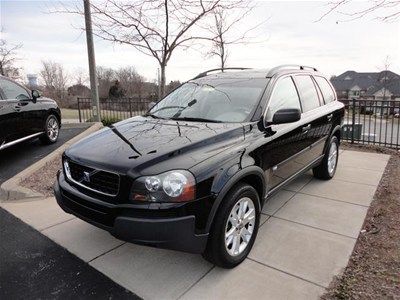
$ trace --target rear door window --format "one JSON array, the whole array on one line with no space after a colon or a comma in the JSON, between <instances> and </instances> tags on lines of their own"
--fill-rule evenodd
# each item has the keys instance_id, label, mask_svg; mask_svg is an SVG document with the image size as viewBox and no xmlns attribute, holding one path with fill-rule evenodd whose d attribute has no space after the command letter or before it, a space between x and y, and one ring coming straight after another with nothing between
<instances>
[{"instance_id":1,"label":"rear door window","mask_svg":"<svg viewBox=\"0 0 400 300\"><path fill-rule=\"evenodd\" d=\"M291 77L284 77L277 82L272 93L272 94L267 112L267 121L271 121L273 116L275 112L281 109L285 109L294 108L301 110L299 98L296 88Z\"/></svg>"},{"instance_id":2,"label":"rear door window","mask_svg":"<svg viewBox=\"0 0 400 300\"><path fill-rule=\"evenodd\" d=\"M300 96L301 104L302 104L303 112L306 112L314 109L320 106L319 100L317 92L316 87L312 79L309 75L296 75L295 78L296 84L298 88Z\"/></svg>"},{"instance_id":3,"label":"rear door window","mask_svg":"<svg viewBox=\"0 0 400 300\"><path fill-rule=\"evenodd\" d=\"M329 103L335 100L335 95L330 85L326 79L322 77L316 76L314 78L319 86L323 96L325 104Z\"/></svg>"}]
</instances>

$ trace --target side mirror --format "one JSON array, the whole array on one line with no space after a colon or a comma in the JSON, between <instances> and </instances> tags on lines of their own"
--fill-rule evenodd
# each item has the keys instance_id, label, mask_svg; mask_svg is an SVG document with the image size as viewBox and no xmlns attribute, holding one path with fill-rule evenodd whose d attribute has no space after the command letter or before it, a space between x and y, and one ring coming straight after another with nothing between
<instances>
[{"instance_id":1,"label":"side mirror","mask_svg":"<svg viewBox=\"0 0 400 300\"><path fill-rule=\"evenodd\" d=\"M279 124L296 122L296 121L300 120L301 116L301 113L299 109L281 109L277 111L273 116L272 124Z\"/></svg>"},{"instance_id":2,"label":"side mirror","mask_svg":"<svg viewBox=\"0 0 400 300\"><path fill-rule=\"evenodd\" d=\"M32 102L35 103L37 102L37 98L39 98L41 96L39 91L37 90L32 90L31 94L32 96Z\"/></svg>"}]
</instances>

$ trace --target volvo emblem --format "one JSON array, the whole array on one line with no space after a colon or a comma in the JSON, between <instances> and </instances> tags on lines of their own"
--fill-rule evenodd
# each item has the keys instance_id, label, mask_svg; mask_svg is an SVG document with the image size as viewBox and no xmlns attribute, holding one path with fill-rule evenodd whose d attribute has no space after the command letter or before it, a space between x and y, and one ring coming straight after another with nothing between
<instances>
[{"instance_id":1,"label":"volvo emblem","mask_svg":"<svg viewBox=\"0 0 400 300\"><path fill-rule=\"evenodd\" d=\"M82 181L90 182L90 173L85 171L84 170L83 175Z\"/></svg>"}]
</instances>

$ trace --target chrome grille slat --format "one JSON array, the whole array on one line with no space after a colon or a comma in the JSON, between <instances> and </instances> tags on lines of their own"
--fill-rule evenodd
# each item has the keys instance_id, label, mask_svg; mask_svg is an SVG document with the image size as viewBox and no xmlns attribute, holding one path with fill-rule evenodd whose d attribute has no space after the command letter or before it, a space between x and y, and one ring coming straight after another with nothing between
<instances>
[{"instance_id":1,"label":"chrome grille slat","mask_svg":"<svg viewBox=\"0 0 400 300\"><path fill-rule=\"evenodd\" d=\"M120 177L118 174L90 167L68 160L68 171L65 170L68 179L74 183L78 185L86 188L92 191L100 193L109 196L115 196L118 194L120 185ZM89 178L85 178L84 173L85 172L89 173ZM63 169L66 169L65 165Z\"/></svg>"}]
</instances>

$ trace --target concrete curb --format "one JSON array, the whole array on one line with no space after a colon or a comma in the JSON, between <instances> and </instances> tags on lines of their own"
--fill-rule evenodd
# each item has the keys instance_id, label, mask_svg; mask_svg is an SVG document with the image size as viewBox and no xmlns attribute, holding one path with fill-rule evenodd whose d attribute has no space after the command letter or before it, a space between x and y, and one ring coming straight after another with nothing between
<instances>
[{"instance_id":1,"label":"concrete curb","mask_svg":"<svg viewBox=\"0 0 400 300\"><path fill-rule=\"evenodd\" d=\"M102 123L93 123L90 127L83 132L76 136L71 139L49 154L45 157L30 166L13 177L3 183L0 187L0 202L20 200L22 199L31 200L38 200L46 197L42 194L27 188L20 186L21 181L31 175L38 170L44 167L49 163L56 157L61 154L71 145L75 143L90 134L102 128L103 127Z\"/></svg>"}]
</instances>

